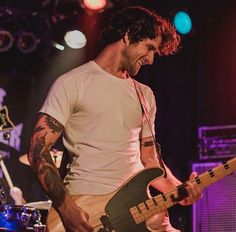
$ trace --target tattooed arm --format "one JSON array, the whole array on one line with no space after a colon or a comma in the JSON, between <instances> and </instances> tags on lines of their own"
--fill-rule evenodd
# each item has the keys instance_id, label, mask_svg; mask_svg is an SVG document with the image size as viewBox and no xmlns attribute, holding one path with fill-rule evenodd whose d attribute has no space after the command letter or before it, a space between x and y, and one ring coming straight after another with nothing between
<instances>
[{"instance_id":1,"label":"tattooed arm","mask_svg":"<svg viewBox=\"0 0 236 232\"><path fill-rule=\"evenodd\" d=\"M39 182L46 193L49 196L53 203L53 207L57 210L67 231L76 232L84 231L88 232L93 231L91 227L88 223L88 215L82 209L75 205L68 193L60 177L59 173L52 160L50 153L52 147L61 134L64 128L59 122L50 116L46 114L39 114L38 120L37 122L31 138L30 149L28 155L29 161L32 169L36 175Z\"/></svg>"},{"instance_id":2,"label":"tattooed arm","mask_svg":"<svg viewBox=\"0 0 236 232\"><path fill-rule=\"evenodd\" d=\"M60 178L58 171L53 162L50 153L51 148L62 132L63 126L51 117L45 114L40 114L38 120L37 124L33 132L31 139L31 144L29 153L28 157L32 168L40 182L43 188L52 200L55 207L59 207L64 201L66 193L66 190Z\"/></svg>"},{"instance_id":3,"label":"tattooed arm","mask_svg":"<svg viewBox=\"0 0 236 232\"><path fill-rule=\"evenodd\" d=\"M156 149L152 137L149 137L141 139L141 160L145 168L146 167L160 167L160 164L157 155ZM172 173L168 167L167 167L164 163L167 174L167 178L160 178L152 182L152 186L162 192L165 192L170 190L181 184L181 183ZM183 205L188 205L193 203L200 198L202 194L200 189L196 186L189 184L187 187L188 193L188 197L184 200L180 202ZM193 173L190 175L190 179L194 178L197 174Z\"/></svg>"}]
</instances>

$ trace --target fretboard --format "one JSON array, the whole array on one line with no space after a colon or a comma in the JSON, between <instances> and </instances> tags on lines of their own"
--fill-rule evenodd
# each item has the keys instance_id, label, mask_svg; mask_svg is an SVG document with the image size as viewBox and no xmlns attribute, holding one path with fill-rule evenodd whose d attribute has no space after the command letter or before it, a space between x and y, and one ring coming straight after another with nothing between
<instances>
[{"instance_id":1,"label":"fretboard","mask_svg":"<svg viewBox=\"0 0 236 232\"><path fill-rule=\"evenodd\" d=\"M164 194L160 194L141 203L134 207L130 208L130 211L136 223L138 224L145 221L154 215L162 212L176 204L188 196L187 192L185 188L190 182L200 187L200 189L203 189L223 178L236 170L236 157L235 157L220 165L219 165L212 169L199 175L192 180L187 182L168 192Z\"/></svg>"}]
</instances>

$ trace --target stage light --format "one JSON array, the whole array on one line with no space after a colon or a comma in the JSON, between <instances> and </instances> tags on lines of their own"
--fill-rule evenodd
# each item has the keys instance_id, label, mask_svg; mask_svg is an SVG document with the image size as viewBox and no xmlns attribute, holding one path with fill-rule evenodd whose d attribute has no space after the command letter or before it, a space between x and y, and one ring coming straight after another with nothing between
<instances>
[{"instance_id":1,"label":"stage light","mask_svg":"<svg viewBox=\"0 0 236 232\"><path fill-rule=\"evenodd\" d=\"M184 11L180 11L176 13L174 17L174 24L177 31L182 34L187 34L191 31L192 27L192 22L190 17L189 14Z\"/></svg>"},{"instance_id":2,"label":"stage light","mask_svg":"<svg viewBox=\"0 0 236 232\"><path fill-rule=\"evenodd\" d=\"M10 31L5 30L1 30L0 33L0 52L4 52L7 51L13 46L14 38Z\"/></svg>"},{"instance_id":3,"label":"stage light","mask_svg":"<svg viewBox=\"0 0 236 232\"><path fill-rule=\"evenodd\" d=\"M59 50L63 51L65 48L64 46L60 44L55 42L54 44L53 42L53 46Z\"/></svg>"},{"instance_id":4,"label":"stage light","mask_svg":"<svg viewBox=\"0 0 236 232\"><path fill-rule=\"evenodd\" d=\"M37 46L40 41L33 33L29 32L20 32L19 35L17 42L17 47L21 52L27 54L25 53L30 53L34 51L37 47Z\"/></svg>"},{"instance_id":5,"label":"stage light","mask_svg":"<svg viewBox=\"0 0 236 232\"><path fill-rule=\"evenodd\" d=\"M81 6L82 4L82 7L88 10L95 11L99 11L103 10L106 6L107 5L107 1L105 0L83 0Z\"/></svg>"},{"instance_id":6,"label":"stage light","mask_svg":"<svg viewBox=\"0 0 236 232\"><path fill-rule=\"evenodd\" d=\"M84 34L81 32L77 30L72 30L74 31L69 31L65 34L64 39L67 45L72 48L74 49L78 49L84 47L86 45L87 41L87 40Z\"/></svg>"}]
</instances>

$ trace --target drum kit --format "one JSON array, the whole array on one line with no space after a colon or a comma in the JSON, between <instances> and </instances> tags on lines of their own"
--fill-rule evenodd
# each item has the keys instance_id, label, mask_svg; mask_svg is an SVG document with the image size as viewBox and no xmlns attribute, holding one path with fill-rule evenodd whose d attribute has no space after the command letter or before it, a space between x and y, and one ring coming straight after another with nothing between
<instances>
[{"instance_id":1,"label":"drum kit","mask_svg":"<svg viewBox=\"0 0 236 232\"><path fill-rule=\"evenodd\" d=\"M6 203L6 196L4 190L0 183L0 231L19 232L27 231L42 232L47 232L46 224L46 220L48 212L52 206L52 202L50 200L46 201L31 202L29 203L21 204L23 199L21 190L14 186L6 167L3 160L3 153L0 148L0 166L10 189L10 194L16 203L13 205ZM10 135L9 131L14 128L14 124L10 121L7 108L4 106L0 111L0 131L2 134L3 139L10 139ZM60 166L63 152L53 149L50 154L55 165L58 169ZM30 165L26 154L19 156L19 161L26 165Z\"/></svg>"}]
</instances>

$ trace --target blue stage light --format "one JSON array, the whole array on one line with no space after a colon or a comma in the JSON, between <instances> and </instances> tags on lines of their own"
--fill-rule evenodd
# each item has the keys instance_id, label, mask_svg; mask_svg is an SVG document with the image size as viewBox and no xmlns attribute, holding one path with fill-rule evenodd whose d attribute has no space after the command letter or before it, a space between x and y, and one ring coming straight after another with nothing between
<instances>
[{"instance_id":1,"label":"blue stage light","mask_svg":"<svg viewBox=\"0 0 236 232\"><path fill-rule=\"evenodd\" d=\"M191 31L192 27L192 22L190 17L189 14L183 11L180 11L176 13L174 17L174 24L177 31L182 34L187 34Z\"/></svg>"}]
</instances>

